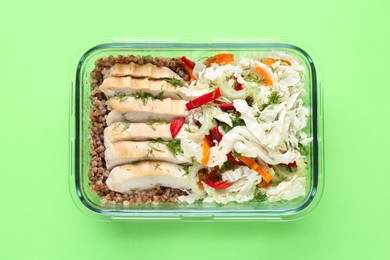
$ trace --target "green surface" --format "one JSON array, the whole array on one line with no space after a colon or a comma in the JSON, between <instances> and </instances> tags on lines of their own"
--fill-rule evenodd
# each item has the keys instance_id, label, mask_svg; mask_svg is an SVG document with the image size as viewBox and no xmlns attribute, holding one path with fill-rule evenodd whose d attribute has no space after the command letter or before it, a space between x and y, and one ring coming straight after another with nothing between
<instances>
[{"instance_id":1,"label":"green surface","mask_svg":"<svg viewBox=\"0 0 390 260\"><path fill-rule=\"evenodd\" d=\"M390 30L389 1L279 1L241 1L236 2L180 1L174 4L169 1L112 1L56 2L46 1L4 2L0 9L0 36L2 101L0 107L3 114L0 133L1 182L0 259L120 259L165 259L169 257L191 259L314 259L390 259L390 205L390 173L386 164L390 160L387 149L390 144L390 97L389 48ZM319 56L324 71L326 179L325 190L322 200L315 211L304 219L289 223L107 223L94 221L82 215L73 204L68 192L68 97L70 81L69 71L74 58L99 38L136 37L281 37L293 38L312 47Z\"/></svg>"}]
</instances>

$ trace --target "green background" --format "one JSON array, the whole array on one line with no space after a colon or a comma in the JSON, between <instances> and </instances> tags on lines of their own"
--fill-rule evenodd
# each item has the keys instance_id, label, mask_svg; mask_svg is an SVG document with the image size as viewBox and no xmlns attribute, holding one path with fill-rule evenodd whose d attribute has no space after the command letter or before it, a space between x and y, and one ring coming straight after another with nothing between
<instances>
[{"instance_id":1,"label":"green background","mask_svg":"<svg viewBox=\"0 0 390 260\"><path fill-rule=\"evenodd\" d=\"M1 96L0 108L2 113L0 133L1 182L0 211L0 259L93 259L103 258L150 259L154 258L215 259L390 259L390 173L388 168L390 137L390 43L390 2L386 0L354 1L212 1L122 1L7 1L1 4L0 12ZM69 194L68 181L69 170L68 155L68 100L71 64L80 54L99 40L115 37L272 37L293 38L315 50L323 69L325 109L325 192L316 210L302 220L286 223L109 223L95 221L85 216L75 207Z\"/></svg>"}]
</instances>

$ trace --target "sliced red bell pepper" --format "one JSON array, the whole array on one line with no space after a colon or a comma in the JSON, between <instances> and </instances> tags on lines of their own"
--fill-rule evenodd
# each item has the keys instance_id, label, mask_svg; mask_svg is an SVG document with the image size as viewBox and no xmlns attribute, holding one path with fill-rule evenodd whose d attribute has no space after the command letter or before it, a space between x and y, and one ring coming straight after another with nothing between
<instances>
[{"instance_id":1,"label":"sliced red bell pepper","mask_svg":"<svg viewBox=\"0 0 390 260\"><path fill-rule=\"evenodd\" d=\"M218 106L223 110L233 110L235 109L233 103L232 103L222 102L224 103L219 103Z\"/></svg>"},{"instance_id":2,"label":"sliced red bell pepper","mask_svg":"<svg viewBox=\"0 0 390 260\"><path fill-rule=\"evenodd\" d=\"M187 58L188 57L183 56L182 55L181 60L192 69L195 67L195 63Z\"/></svg>"},{"instance_id":3,"label":"sliced red bell pepper","mask_svg":"<svg viewBox=\"0 0 390 260\"><path fill-rule=\"evenodd\" d=\"M208 179L212 181L212 182L216 182L217 176L216 178L215 170L214 172L213 170L209 172L208 175Z\"/></svg>"},{"instance_id":4,"label":"sliced red bell pepper","mask_svg":"<svg viewBox=\"0 0 390 260\"><path fill-rule=\"evenodd\" d=\"M243 89L242 85L239 83L238 82L235 88L238 92L239 91Z\"/></svg>"},{"instance_id":5,"label":"sliced red bell pepper","mask_svg":"<svg viewBox=\"0 0 390 260\"><path fill-rule=\"evenodd\" d=\"M196 98L193 100L186 103L186 107L189 111L196 108L201 106L205 104L215 100L222 96L219 88L216 88L216 89L197 98Z\"/></svg>"},{"instance_id":6,"label":"sliced red bell pepper","mask_svg":"<svg viewBox=\"0 0 390 260\"><path fill-rule=\"evenodd\" d=\"M219 144L222 139L222 135L219 130L218 127L214 127L211 131L210 134L212 138L212 140L216 140L218 144Z\"/></svg>"},{"instance_id":7,"label":"sliced red bell pepper","mask_svg":"<svg viewBox=\"0 0 390 260\"><path fill-rule=\"evenodd\" d=\"M212 138L211 134L207 134L209 135L205 135L205 139L206 139L210 147L215 146L215 145Z\"/></svg>"},{"instance_id":8,"label":"sliced red bell pepper","mask_svg":"<svg viewBox=\"0 0 390 260\"><path fill-rule=\"evenodd\" d=\"M283 166L288 166L293 168L297 168L297 166L296 161L286 164L283 163L279 165Z\"/></svg>"},{"instance_id":9,"label":"sliced red bell pepper","mask_svg":"<svg viewBox=\"0 0 390 260\"><path fill-rule=\"evenodd\" d=\"M244 166L245 165L244 163L237 159L233 156L232 152L229 152L227 155L228 160L233 163L240 166Z\"/></svg>"},{"instance_id":10,"label":"sliced red bell pepper","mask_svg":"<svg viewBox=\"0 0 390 260\"><path fill-rule=\"evenodd\" d=\"M176 119L170 123L170 129L171 135L174 139L184 124L186 119L185 117L176 118Z\"/></svg>"},{"instance_id":11,"label":"sliced red bell pepper","mask_svg":"<svg viewBox=\"0 0 390 260\"><path fill-rule=\"evenodd\" d=\"M208 178L204 179L202 181L209 186L215 189L225 189L231 186L234 183L227 182L220 180L222 181L217 181L215 182Z\"/></svg>"},{"instance_id":12,"label":"sliced red bell pepper","mask_svg":"<svg viewBox=\"0 0 390 260\"><path fill-rule=\"evenodd\" d=\"M286 164L288 165L288 166L293 168L297 168L297 164L295 160L294 162Z\"/></svg>"},{"instance_id":13,"label":"sliced red bell pepper","mask_svg":"<svg viewBox=\"0 0 390 260\"><path fill-rule=\"evenodd\" d=\"M222 139L222 135L219 130L218 127L214 127L210 132L211 133L205 136L205 137L208 142L210 146L210 147L215 146L214 140L216 140L218 144Z\"/></svg>"}]
</instances>

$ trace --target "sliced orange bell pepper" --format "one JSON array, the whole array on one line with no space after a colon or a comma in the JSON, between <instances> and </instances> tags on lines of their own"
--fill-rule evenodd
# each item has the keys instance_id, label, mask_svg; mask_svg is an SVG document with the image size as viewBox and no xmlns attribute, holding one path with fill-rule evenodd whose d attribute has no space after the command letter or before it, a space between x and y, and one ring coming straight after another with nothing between
<instances>
[{"instance_id":1,"label":"sliced orange bell pepper","mask_svg":"<svg viewBox=\"0 0 390 260\"><path fill-rule=\"evenodd\" d=\"M210 156L210 147L208 142L206 138L205 138L201 146L203 154L203 156L201 160L202 165L205 165L206 166L209 160Z\"/></svg>"},{"instance_id":2,"label":"sliced orange bell pepper","mask_svg":"<svg viewBox=\"0 0 390 260\"><path fill-rule=\"evenodd\" d=\"M185 63L184 66L184 68L190 77L190 82L195 81L196 79L193 75L193 70L190 66Z\"/></svg>"},{"instance_id":3,"label":"sliced orange bell pepper","mask_svg":"<svg viewBox=\"0 0 390 260\"><path fill-rule=\"evenodd\" d=\"M237 158L250 168L257 172L258 172L258 174L262 176L262 178L265 182L265 184L259 184L260 187L264 186L265 187L264 185L269 186L267 185L271 184L272 178L272 176L262 167L254 160L251 158L243 156L237 156Z\"/></svg>"},{"instance_id":4,"label":"sliced orange bell pepper","mask_svg":"<svg viewBox=\"0 0 390 260\"><path fill-rule=\"evenodd\" d=\"M256 67L255 71L256 75L257 75L263 78L264 80L264 84L267 86L272 86L272 80L270 76L266 70L260 67Z\"/></svg>"},{"instance_id":5,"label":"sliced orange bell pepper","mask_svg":"<svg viewBox=\"0 0 390 260\"><path fill-rule=\"evenodd\" d=\"M287 60L282 59L280 60L284 62L288 65L291 66L292 65L291 62L290 62Z\"/></svg>"},{"instance_id":6,"label":"sliced orange bell pepper","mask_svg":"<svg viewBox=\"0 0 390 260\"><path fill-rule=\"evenodd\" d=\"M209 67L212 63L216 63L218 64L225 63L229 63L234 61L234 56L233 54L229 54L221 53L223 54L218 54L214 56L208 58L206 61L205 65Z\"/></svg>"},{"instance_id":7,"label":"sliced orange bell pepper","mask_svg":"<svg viewBox=\"0 0 390 260\"><path fill-rule=\"evenodd\" d=\"M275 64L275 60L271 58L264 58L262 61L263 63L269 66L273 64L274 62Z\"/></svg>"}]
</instances>

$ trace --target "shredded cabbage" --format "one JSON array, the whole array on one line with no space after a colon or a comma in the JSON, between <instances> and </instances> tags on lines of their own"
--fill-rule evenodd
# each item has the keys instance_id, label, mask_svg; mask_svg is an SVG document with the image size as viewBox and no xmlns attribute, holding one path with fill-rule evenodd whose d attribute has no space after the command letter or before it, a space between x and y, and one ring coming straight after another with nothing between
<instances>
[{"instance_id":1,"label":"shredded cabbage","mask_svg":"<svg viewBox=\"0 0 390 260\"><path fill-rule=\"evenodd\" d=\"M250 57L236 57L234 62L226 64L219 64L213 63L207 68L202 61L195 63L193 73L197 81L189 86L186 95L192 97L197 97L207 93L218 87L222 95L216 102L232 102L235 110L221 110L216 104L212 103L190 111L188 129L181 140L184 155L188 160L193 159L195 166L191 167L190 176L194 188L188 196L179 197L180 201L192 202L198 199L202 199L207 202L227 203L231 201L241 202L252 200L256 191L261 191L255 186L261 182L261 178L258 173L245 166L241 166L222 172L221 177L223 181L232 182L231 186L225 189L215 189L205 184L203 192L197 185L197 173L202 168L213 168L217 166L221 167L228 160L227 154L233 151L243 156L254 158L272 177L272 185L260 189L270 202L284 200L289 200L305 195L307 168L305 161L305 154L301 154L301 149L312 141L312 137L308 136L304 131L307 125L309 111L303 104L305 77L305 68L299 59L287 53L273 51ZM205 167L200 164L203 156L201 145L205 137L215 125L223 134L221 142L210 148L210 157ZM263 78L256 73L257 66L272 80L272 86L265 86ZM265 65L264 58L273 58L272 65ZM297 165L296 169L286 165L295 161ZM236 84L241 84L242 90L235 90ZM196 120L202 124L200 128L195 124Z\"/></svg>"}]
</instances>

